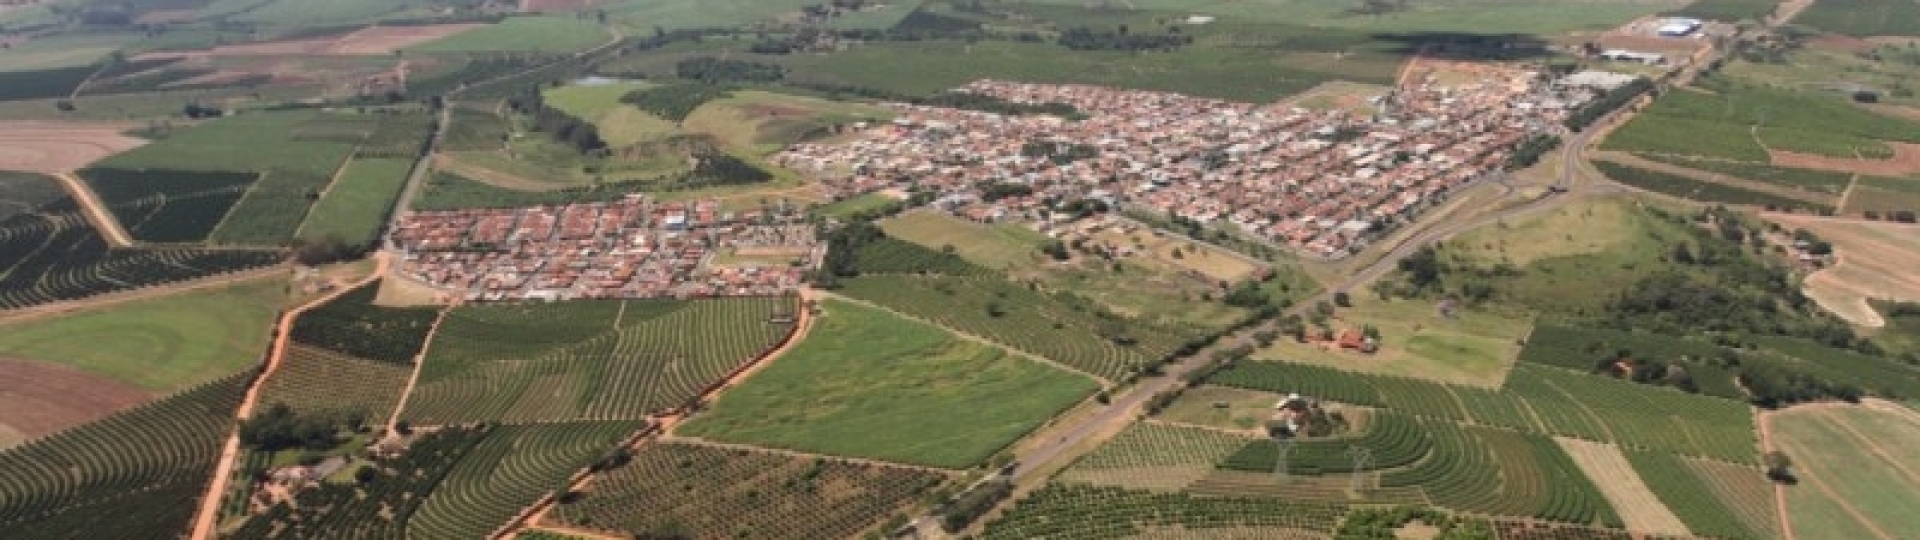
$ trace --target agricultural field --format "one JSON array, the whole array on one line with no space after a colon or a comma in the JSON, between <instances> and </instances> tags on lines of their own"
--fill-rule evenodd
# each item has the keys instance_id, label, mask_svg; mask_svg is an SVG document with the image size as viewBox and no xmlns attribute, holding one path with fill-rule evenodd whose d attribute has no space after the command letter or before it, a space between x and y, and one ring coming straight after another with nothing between
<instances>
[{"instance_id":1,"label":"agricultural field","mask_svg":"<svg viewBox=\"0 0 1920 540\"><path fill-rule=\"evenodd\" d=\"M567 16L536 16L532 17L510 17L500 22L408 48L406 52L417 53L478 52L509 51L539 53L570 53L588 50L608 42L609 35L599 24Z\"/></svg>"},{"instance_id":2,"label":"agricultural field","mask_svg":"<svg viewBox=\"0 0 1920 540\"><path fill-rule=\"evenodd\" d=\"M1012 273L1037 268L1045 257L1038 249L1049 240L1042 234L1016 223L981 224L958 218L946 213L932 210L919 210L906 212L878 223L888 236L944 251L951 245L952 252L973 263L989 269Z\"/></svg>"},{"instance_id":3,"label":"agricultural field","mask_svg":"<svg viewBox=\"0 0 1920 540\"><path fill-rule=\"evenodd\" d=\"M299 229L296 237L307 240L337 238L349 246L371 247L377 243L379 235L402 189L413 164L413 160L396 158L356 159L348 162L335 182L324 191Z\"/></svg>"},{"instance_id":4,"label":"agricultural field","mask_svg":"<svg viewBox=\"0 0 1920 540\"><path fill-rule=\"evenodd\" d=\"M1901 212L1920 213L1920 177L1912 178L1892 178L1873 176L1860 176L1851 193L1846 197L1842 213L1849 215L1863 215L1871 212L1879 215L1883 219L1888 219Z\"/></svg>"},{"instance_id":5,"label":"agricultural field","mask_svg":"<svg viewBox=\"0 0 1920 540\"><path fill-rule=\"evenodd\" d=\"M1853 181L1854 174L1844 172L1786 167L1780 167L1762 164L1667 156L1655 154L1642 154L1637 157L1661 163L1728 176L1738 180L1756 181L1792 189L1830 195L1839 195L1846 191Z\"/></svg>"},{"instance_id":6,"label":"agricultural field","mask_svg":"<svg viewBox=\"0 0 1920 540\"><path fill-rule=\"evenodd\" d=\"M1791 211L1807 211L1829 214L1836 210L1833 204L1812 202L1739 187L1733 185L1698 180L1684 176L1605 161L1598 161L1593 164L1610 179L1637 188L1678 198L1735 205L1758 206L1772 210Z\"/></svg>"},{"instance_id":7,"label":"agricultural field","mask_svg":"<svg viewBox=\"0 0 1920 540\"><path fill-rule=\"evenodd\" d=\"M1859 37L1888 36L1920 36L1920 3L1897 0L1822 0L1814 3L1794 19L1794 23L1832 32Z\"/></svg>"},{"instance_id":8,"label":"agricultural field","mask_svg":"<svg viewBox=\"0 0 1920 540\"><path fill-rule=\"evenodd\" d=\"M1879 222L1821 219L1802 216L1770 215L1770 219L1792 229L1806 229L1833 245L1840 261L1831 267L1815 272L1803 282L1804 291L1824 308L1857 325L1870 328L1885 326L1886 320L1867 303L1871 300L1902 301L1920 301L1920 280L1913 275L1913 264L1920 263L1920 226Z\"/></svg>"},{"instance_id":9,"label":"agricultural field","mask_svg":"<svg viewBox=\"0 0 1920 540\"><path fill-rule=\"evenodd\" d=\"M727 147L764 156L780 150L788 145L819 137L832 135L835 127L860 122L878 122L890 119L896 114L888 109L869 105L753 90L738 90L725 97L704 103L680 123L686 133L711 136Z\"/></svg>"},{"instance_id":10,"label":"agricultural field","mask_svg":"<svg viewBox=\"0 0 1920 540\"><path fill-rule=\"evenodd\" d=\"M1888 404L1885 409L1845 406L1820 407L1786 411L1770 418L1777 447L1793 459L1797 483L1786 489L1790 492L1811 492L1812 497L1789 497L1789 509L1795 531L1810 534L1829 522L1856 522L1841 529L1859 527L1882 531L1920 531L1920 517L1909 510L1920 504L1920 474L1911 467L1920 456L1913 451L1920 445L1920 426L1911 410ZM1804 504L1815 498L1828 499L1826 504L1841 507L1841 514L1817 504Z\"/></svg>"},{"instance_id":11,"label":"agricultural field","mask_svg":"<svg viewBox=\"0 0 1920 540\"><path fill-rule=\"evenodd\" d=\"M163 130L152 143L101 161L98 167L137 170L153 169L187 171L262 172L272 170L286 170L323 177L331 177L357 143L377 128L379 118L370 115L295 111L251 113L226 117L189 127L174 127Z\"/></svg>"},{"instance_id":12,"label":"agricultural field","mask_svg":"<svg viewBox=\"0 0 1920 540\"><path fill-rule=\"evenodd\" d=\"M1705 341L1649 333L1555 325L1540 325L1533 330L1520 354L1519 361L1585 372L1598 372L1604 362L1610 367L1624 356L1627 360L1643 362L1664 362L1684 368L1701 394L1733 400L1745 400L1749 397L1736 383L1734 373L1714 363L1736 353Z\"/></svg>"},{"instance_id":13,"label":"agricultural field","mask_svg":"<svg viewBox=\"0 0 1920 540\"><path fill-rule=\"evenodd\" d=\"M1215 467L1249 444L1269 443L1262 439L1210 429L1144 421L1133 424L1092 452L1084 455L1053 479L1058 483L1109 486L1158 491L1180 491L1207 477ZM1186 396L1182 401L1194 400Z\"/></svg>"},{"instance_id":14,"label":"agricultural field","mask_svg":"<svg viewBox=\"0 0 1920 540\"><path fill-rule=\"evenodd\" d=\"M1887 156L1892 152L1882 141L1920 142L1920 124L1854 107L1837 95L1759 87L1721 79L1709 79L1700 84L1715 93L1686 90L1666 92L1634 120L1608 136L1603 149L1723 158L1739 161L1769 162L1768 150L1780 150L1834 157Z\"/></svg>"},{"instance_id":15,"label":"agricultural field","mask_svg":"<svg viewBox=\"0 0 1920 540\"><path fill-rule=\"evenodd\" d=\"M828 301L820 321L798 346L724 395L709 409L676 431L685 436L953 469L975 466L1097 389L1094 381L873 308L842 301Z\"/></svg>"},{"instance_id":16,"label":"agricultural field","mask_svg":"<svg viewBox=\"0 0 1920 540\"><path fill-rule=\"evenodd\" d=\"M259 393L259 402L267 404L284 404L298 412L319 414L342 413L349 414L358 413L374 419L382 419L393 411L404 390L411 371L407 367L387 362L365 360L323 349L302 345L290 345L280 366L264 383Z\"/></svg>"},{"instance_id":17,"label":"agricultural field","mask_svg":"<svg viewBox=\"0 0 1920 540\"><path fill-rule=\"evenodd\" d=\"M484 421L523 423L587 419L638 419L685 405L735 370L781 343L794 328L789 320L798 308L793 298L732 298L690 301L647 300L570 302L554 304L508 304L459 307L449 314L429 346L417 385L401 416L417 423L450 423Z\"/></svg>"},{"instance_id":18,"label":"agricultural field","mask_svg":"<svg viewBox=\"0 0 1920 540\"><path fill-rule=\"evenodd\" d=\"M1179 398L1158 413L1157 418L1170 423L1207 427L1218 430L1248 435L1264 435L1265 424L1273 415L1272 407L1282 399L1285 395L1216 385L1203 385L1186 388Z\"/></svg>"},{"instance_id":19,"label":"agricultural field","mask_svg":"<svg viewBox=\"0 0 1920 540\"><path fill-rule=\"evenodd\" d=\"M1693 534L1726 538L1771 538L1777 536L1778 522L1772 498L1773 486L1756 467L1697 460L1657 452L1627 451L1626 456L1634 471L1647 487Z\"/></svg>"},{"instance_id":20,"label":"agricultural field","mask_svg":"<svg viewBox=\"0 0 1920 540\"><path fill-rule=\"evenodd\" d=\"M165 243L205 243L260 177L251 173L205 172L92 168L78 173L134 239L142 242Z\"/></svg>"},{"instance_id":21,"label":"agricultural field","mask_svg":"<svg viewBox=\"0 0 1920 540\"><path fill-rule=\"evenodd\" d=\"M1321 503L1297 502L1271 497L1200 497L1184 493L1165 493L1109 487L1049 485L1020 499L1003 515L987 524L980 537L986 539L1058 538L1063 539L1129 538L1144 534L1185 529L1246 531L1243 538L1323 538L1330 534L1346 510L1341 506Z\"/></svg>"},{"instance_id":22,"label":"agricultural field","mask_svg":"<svg viewBox=\"0 0 1920 540\"><path fill-rule=\"evenodd\" d=\"M1639 474L1618 446L1575 439L1556 438L1555 442L1572 458L1586 478L1591 479L1609 504L1617 511L1626 528L1633 531L1679 537L1690 534L1688 527L1648 486L1649 481Z\"/></svg>"},{"instance_id":23,"label":"agricultural field","mask_svg":"<svg viewBox=\"0 0 1920 540\"><path fill-rule=\"evenodd\" d=\"M102 158L146 144L148 141L123 134L133 124L111 123L44 122L29 121L21 122L9 121L0 124L0 169L55 174L79 169ZM0 178L0 182L4 182L10 185L22 182L39 183L29 180ZM0 171L0 175L13 177L19 173ZM7 198L15 198L10 193Z\"/></svg>"},{"instance_id":24,"label":"agricultural field","mask_svg":"<svg viewBox=\"0 0 1920 540\"><path fill-rule=\"evenodd\" d=\"M246 375L236 374L20 447L0 451L0 529L15 538L66 538L79 531L119 538L133 538L185 530L192 515L193 501L200 497L215 464L248 379Z\"/></svg>"},{"instance_id":25,"label":"agricultural field","mask_svg":"<svg viewBox=\"0 0 1920 540\"><path fill-rule=\"evenodd\" d=\"M1335 332L1356 331L1369 326L1379 330L1379 351L1370 354L1341 348L1335 343L1318 341L1303 343L1285 336L1255 354L1258 359L1289 361L1373 373L1492 388L1499 386L1520 350L1518 343L1528 332L1531 325L1525 317L1472 308L1462 308L1451 316L1443 315L1433 301L1405 299L1385 300L1357 291L1351 295L1352 308L1336 308L1335 319L1328 324Z\"/></svg>"},{"instance_id":26,"label":"agricultural field","mask_svg":"<svg viewBox=\"0 0 1920 540\"><path fill-rule=\"evenodd\" d=\"M1184 344L1188 338L1144 321L1096 315L1084 299L1046 294L994 277L927 277L903 275L865 275L845 282L838 293L869 302L967 334L978 336L1015 349L1043 357L1106 380L1117 380L1163 358Z\"/></svg>"},{"instance_id":27,"label":"agricultural field","mask_svg":"<svg viewBox=\"0 0 1920 540\"><path fill-rule=\"evenodd\" d=\"M545 519L564 525L599 530L622 536L679 535L698 538L849 538L878 525L889 516L905 515L908 501L947 479L946 475L925 470L824 457L809 457L668 441L651 441L637 449L629 463L593 474L589 490L576 499L556 506Z\"/></svg>"},{"instance_id":28,"label":"agricultural field","mask_svg":"<svg viewBox=\"0 0 1920 540\"><path fill-rule=\"evenodd\" d=\"M108 33L86 34L74 34L33 38L20 43L10 43L4 54L0 54L0 72L25 72L63 68L90 67L123 45L138 40L140 36L136 34ZM0 93L0 100L20 98Z\"/></svg>"},{"instance_id":29,"label":"agricultural field","mask_svg":"<svg viewBox=\"0 0 1920 540\"><path fill-rule=\"evenodd\" d=\"M384 308L373 304L380 284L377 280L345 293L322 305L303 312L288 334L292 342L330 351L361 359L410 367L423 348L439 314L438 310L431 308Z\"/></svg>"},{"instance_id":30,"label":"agricultural field","mask_svg":"<svg viewBox=\"0 0 1920 540\"><path fill-rule=\"evenodd\" d=\"M4 324L0 337L0 357L36 360L68 366L159 395L167 395L214 381L257 364L270 337L269 332L275 316L287 304L286 279L278 275L214 288L122 303L105 310L92 310Z\"/></svg>"},{"instance_id":31,"label":"agricultural field","mask_svg":"<svg viewBox=\"0 0 1920 540\"><path fill-rule=\"evenodd\" d=\"M679 134L678 127L675 123L623 103L619 100L630 92L653 86L652 83L637 81L613 81L603 84L575 84L544 90L544 102L555 108L593 124L610 147L621 148L648 142L660 141Z\"/></svg>"},{"instance_id":32,"label":"agricultural field","mask_svg":"<svg viewBox=\"0 0 1920 540\"><path fill-rule=\"evenodd\" d=\"M1698 0L1689 3L1683 8L1666 12L1667 15L1700 18L1727 22L1750 21L1757 21L1773 13L1780 2L1769 0Z\"/></svg>"},{"instance_id":33,"label":"agricultural field","mask_svg":"<svg viewBox=\"0 0 1920 540\"><path fill-rule=\"evenodd\" d=\"M1192 13L1219 16L1218 24L1275 23L1384 32L1481 32L1493 27L1511 33L1550 35L1582 30L1600 30L1612 28L1664 8L1677 8L1688 3L1680 0L1617 0L1594 2L1563 0L1539 0L1524 2L1503 2L1496 0L1462 0L1406 5L1401 9L1377 15L1351 13L1352 5L1304 0L1287 0L1254 5L1231 2L1195 2L1191 0L1142 0L1126 4L1127 8L1166 13ZM1034 4L1063 6L1062 15L1097 16L1103 12L1097 5L1069 0L1040 0Z\"/></svg>"},{"instance_id":34,"label":"agricultural field","mask_svg":"<svg viewBox=\"0 0 1920 540\"><path fill-rule=\"evenodd\" d=\"M480 538L489 534L541 497L551 493L575 472L580 471L607 455L612 447L638 430L642 423L631 421L605 421L493 427L484 439L448 470L446 476L426 497L406 526L410 537Z\"/></svg>"}]
</instances>

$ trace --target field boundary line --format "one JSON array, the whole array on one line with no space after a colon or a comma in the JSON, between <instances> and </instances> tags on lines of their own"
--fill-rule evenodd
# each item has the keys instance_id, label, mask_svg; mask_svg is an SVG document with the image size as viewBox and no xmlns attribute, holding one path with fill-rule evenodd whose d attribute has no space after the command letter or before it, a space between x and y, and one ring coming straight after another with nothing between
<instances>
[{"instance_id":1,"label":"field boundary line","mask_svg":"<svg viewBox=\"0 0 1920 540\"><path fill-rule=\"evenodd\" d=\"M377 255L375 271L351 285L345 286L284 312L275 327L276 336L264 366L248 387L235 413L235 419L245 419L249 417L265 384L284 359L290 339L291 330L299 315L333 300L353 290L371 283L384 274L391 259L383 255ZM202 496L189 536L193 540L212 540L216 536L220 506L233 468L240 451L239 426L237 422L230 432L208 488Z\"/></svg>"},{"instance_id":2,"label":"field boundary line","mask_svg":"<svg viewBox=\"0 0 1920 540\"><path fill-rule=\"evenodd\" d=\"M393 436L401 414L417 384L418 379L422 371L436 334L449 316L461 303L457 300L452 304L442 308L424 337L420 351L415 356L411 373L385 425L387 436Z\"/></svg>"},{"instance_id":3,"label":"field boundary line","mask_svg":"<svg viewBox=\"0 0 1920 540\"><path fill-rule=\"evenodd\" d=\"M1849 502L1840 496L1818 475L1811 472L1808 467L1801 466L1794 476L1796 479L1808 482L1831 501L1849 517L1870 531L1881 540L1895 540L1896 537L1890 535L1876 522L1864 515Z\"/></svg>"},{"instance_id":4,"label":"field boundary line","mask_svg":"<svg viewBox=\"0 0 1920 540\"><path fill-rule=\"evenodd\" d=\"M1072 367L1031 352L946 326L931 320L909 314L878 304L828 291L821 291L823 296L883 311L910 320L926 324L947 332L956 337L1003 350L1047 365L1092 378L1100 385L1102 390L1110 391L1117 387L1112 381L1078 368Z\"/></svg>"},{"instance_id":5,"label":"field boundary line","mask_svg":"<svg viewBox=\"0 0 1920 540\"><path fill-rule=\"evenodd\" d=\"M87 184L71 171L53 174L81 207L83 215L106 240L110 247L121 248L133 246L134 242L128 232Z\"/></svg>"},{"instance_id":6,"label":"field boundary line","mask_svg":"<svg viewBox=\"0 0 1920 540\"><path fill-rule=\"evenodd\" d=\"M1149 416L1139 420L1140 423L1149 424L1155 424L1170 427L1206 430L1249 439L1251 441L1263 440L1263 438L1240 431L1231 430L1219 427L1164 419L1154 416Z\"/></svg>"},{"instance_id":7,"label":"field boundary line","mask_svg":"<svg viewBox=\"0 0 1920 540\"><path fill-rule=\"evenodd\" d=\"M262 280L287 270L283 263L270 266L209 276L198 279L167 284L127 289L80 299L55 302L10 310L0 310L0 325L12 324L47 317L65 315L97 308L229 285L258 279Z\"/></svg>"},{"instance_id":8,"label":"field boundary line","mask_svg":"<svg viewBox=\"0 0 1920 540\"><path fill-rule=\"evenodd\" d=\"M1599 442L1615 442L1619 441L1618 435L1614 433L1609 425L1605 422L1604 417L1591 409L1582 401L1575 397L1552 381L1543 378L1540 382L1553 389L1561 395L1565 397L1570 404L1576 406L1582 413L1605 433L1608 439L1607 441L1596 441ZM1547 426L1543 422L1543 427Z\"/></svg>"},{"instance_id":9,"label":"field boundary line","mask_svg":"<svg viewBox=\"0 0 1920 540\"><path fill-rule=\"evenodd\" d=\"M658 438L658 442L694 445L723 449L755 451L801 458L813 458L835 460L871 465L909 469L942 474L950 477L962 473L959 470L901 463L877 459L827 454L820 454L797 450L737 443L731 443L696 437L681 436L668 433L664 433Z\"/></svg>"},{"instance_id":10,"label":"field boundary line","mask_svg":"<svg viewBox=\"0 0 1920 540\"><path fill-rule=\"evenodd\" d=\"M212 244L215 236L219 234L228 222L249 199L260 190L260 187L273 172L272 170L255 172L255 178L227 210L209 231L207 237L202 240L201 244ZM301 219L304 223L304 215Z\"/></svg>"},{"instance_id":11,"label":"field boundary line","mask_svg":"<svg viewBox=\"0 0 1920 540\"><path fill-rule=\"evenodd\" d=\"M1876 456L1885 461L1910 481L1920 485L1920 475L1899 460L1888 454L1880 444L1859 431L1845 418L1837 416L1834 412L1839 409L1828 409L1816 413L1843 431L1860 445Z\"/></svg>"}]
</instances>

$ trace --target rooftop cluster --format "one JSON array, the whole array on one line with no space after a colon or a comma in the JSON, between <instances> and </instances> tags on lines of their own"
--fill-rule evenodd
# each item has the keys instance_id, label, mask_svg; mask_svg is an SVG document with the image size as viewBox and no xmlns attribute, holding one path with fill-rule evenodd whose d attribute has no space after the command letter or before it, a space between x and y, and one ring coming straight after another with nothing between
<instances>
[{"instance_id":1,"label":"rooftop cluster","mask_svg":"<svg viewBox=\"0 0 1920 540\"><path fill-rule=\"evenodd\" d=\"M741 296L781 295L798 286L807 270L817 265L824 249L811 226L800 222L798 216L772 210L724 213L716 200L659 203L637 194L616 201L506 209L476 209L411 213L389 237L403 252L402 275L431 285L463 294L467 300L483 300ZM714 265L715 256L738 250L757 252L791 250L797 264Z\"/></svg>"},{"instance_id":2,"label":"rooftop cluster","mask_svg":"<svg viewBox=\"0 0 1920 540\"><path fill-rule=\"evenodd\" d=\"M890 123L870 127L848 144L799 144L775 156L779 164L820 177L838 197L894 187L931 192L942 209L976 220L1042 219L1061 206L1088 199L1202 221L1230 223L1241 232L1318 257L1342 258L1459 186L1503 169L1518 142L1557 129L1569 110L1592 98L1590 90L1548 83L1533 71L1502 69L1476 73L1472 82L1443 84L1435 76L1417 80L1371 101L1376 112L1314 111L1281 104L1264 106L1173 94L1086 86L977 81L957 89L1020 103L1066 103L1087 115L1079 122L1045 115L1011 116L965 110L894 104L901 114Z\"/></svg>"}]
</instances>

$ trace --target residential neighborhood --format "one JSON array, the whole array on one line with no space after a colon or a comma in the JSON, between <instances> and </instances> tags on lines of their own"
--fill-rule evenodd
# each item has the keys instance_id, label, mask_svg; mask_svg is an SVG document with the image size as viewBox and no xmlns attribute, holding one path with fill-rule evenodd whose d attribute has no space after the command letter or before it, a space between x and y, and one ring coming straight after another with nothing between
<instances>
[{"instance_id":1,"label":"residential neighborhood","mask_svg":"<svg viewBox=\"0 0 1920 540\"><path fill-rule=\"evenodd\" d=\"M813 226L771 211L722 212L718 201L658 202L637 194L615 201L513 208L417 212L405 216L390 238L402 253L401 275L476 301L672 297L759 296L783 294L795 288L823 254L824 244L816 240ZM796 253L791 264L714 264L715 256L739 251Z\"/></svg>"},{"instance_id":2,"label":"residential neighborhood","mask_svg":"<svg viewBox=\"0 0 1920 540\"><path fill-rule=\"evenodd\" d=\"M1034 84L981 80L956 89L1018 103L1066 103L1086 117L1076 120L1044 115L1018 116L894 103L900 115L888 124L869 126L849 143L796 145L775 157L779 164L822 179L837 198L892 188L936 193L936 207L976 221L1045 218L1050 204L1088 199L1208 223L1230 224L1240 232L1320 258L1344 258L1462 186L1504 170L1515 145L1535 135L1556 133L1569 111L1593 99L1604 88L1560 83L1531 70L1502 66L1475 71L1466 82L1427 74L1372 100L1373 115L1340 109L1317 111L1286 104L1258 105L1164 93L1075 85Z\"/></svg>"}]
</instances>

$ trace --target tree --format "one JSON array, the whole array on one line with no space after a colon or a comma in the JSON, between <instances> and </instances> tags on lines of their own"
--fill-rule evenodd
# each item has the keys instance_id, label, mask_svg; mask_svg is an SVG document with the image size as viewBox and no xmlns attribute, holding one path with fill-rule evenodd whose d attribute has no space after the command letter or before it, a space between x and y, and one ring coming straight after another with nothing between
<instances>
[{"instance_id":1,"label":"tree","mask_svg":"<svg viewBox=\"0 0 1920 540\"><path fill-rule=\"evenodd\" d=\"M1763 457L1767 472L1767 477L1776 483L1789 484L1795 483L1796 479L1792 473L1793 462L1789 456L1782 451L1768 451Z\"/></svg>"},{"instance_id":2,"label":"tree","mask_svg":"<svg viewBox=\"0 0 1920 540\"><path fill-rule=\"evenodd\" d=\"M372 483L378 476L378 470L372 466L363 466L354 471L354 479L357 484L364 485Z\"/></svg>"},{"instance_id":3,"label":"tree","mask_svg":"<svg viewBox=\"0 0 1920 540\"><path fill-rule=\"evenodd\" d=\"M1333 293L1332 298L1334 305L1344 308L1352 306L1350 297L1348 293L1343 291Z\"/></svg>"}]
</instances>

